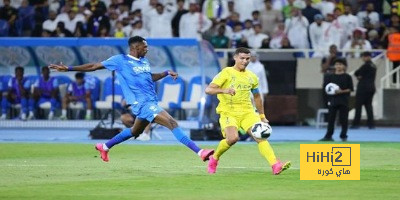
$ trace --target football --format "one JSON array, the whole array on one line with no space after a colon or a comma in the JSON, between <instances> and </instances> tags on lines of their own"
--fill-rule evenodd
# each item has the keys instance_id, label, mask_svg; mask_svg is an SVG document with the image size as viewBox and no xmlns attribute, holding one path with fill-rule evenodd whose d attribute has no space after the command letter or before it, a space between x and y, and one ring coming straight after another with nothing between
<instances>
[{"instance_id":1,"label":"football","mask_svg":"<svg viewBox=\"0 0 400 200\"><path fill-rule=\"evenodd\" d=\"M266 139L270 136L272 132L272 128L271 127L268 123L263 122L259 122L255 124L254 124L252 128L251 129L251 133L255 138L262 139Z\"/></svg>"},{"instance_id":2,"label":"football","mask_svg":"<svg viewBox=\"0 0 400 200\"><path fill-rule=\"evenodd\" d=\"M325 86L325 90L326 94L330 95L334 95L336 91L337 90L341 88L336 84L334 83L329 83Z\"/></svg>"}]
</instances>

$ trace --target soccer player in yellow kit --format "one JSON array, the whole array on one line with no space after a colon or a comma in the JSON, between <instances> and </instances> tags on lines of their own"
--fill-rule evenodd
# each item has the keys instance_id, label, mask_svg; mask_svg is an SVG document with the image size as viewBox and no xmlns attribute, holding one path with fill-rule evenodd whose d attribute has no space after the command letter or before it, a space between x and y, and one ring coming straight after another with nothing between
<instances>
[{"instance_id":1,"label":"soccer player in yellow kit","mask_svg":"<svg viewBox=\"0 0 400 200\"><path fill-rule=\"evenodd\" d=\"M262 100L258 88L258 80L257 76L246 68L250 61L250 51L246 48L237 48L234 55L235 65L232 67L228 67L224 69L217 75L206 89L205 92L210 95L215 95L216 93L220 102L216 110L220 117L219 121L221 126L222 133L225 139L221 140L213 156L210 156L208 166L208 172L212 174L216 172L217 165L221 155L239 140L238 128L241 128L251 135L250 132L252 126L261 121L268 123L268 121L265 116ZM255 138L253 137L258 144L259 151L272 167L272 171L274 175L277 175L290 167L290 162L282 163L275 156L273 150L267 140ZM257 114L254 108L251 99L253 93L256 108L258 112Z\"/></svg>"}]
</instances>

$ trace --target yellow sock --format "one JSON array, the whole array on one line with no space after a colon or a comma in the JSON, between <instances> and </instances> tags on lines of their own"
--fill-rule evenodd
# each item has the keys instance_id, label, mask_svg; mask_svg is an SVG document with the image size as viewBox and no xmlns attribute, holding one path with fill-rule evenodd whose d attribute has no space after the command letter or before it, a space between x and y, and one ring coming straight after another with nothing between
<instances>
[{"instance_id":1,"label":"yellow sock","mask_svg":"<svg viewBox=\"0 0 400 200\"><path fill-rule=\"evenodd\" d=\"M259 143L258 142L258 147L261 154L269 163L271 166L277 162L277 160L275 156L274 152L268 141L263 141Z\"/></svg>"},{"instance_id":2,"label":"yellow sock","mask_svg":"<svg viewBox=\"0 0 400 200\"><path fill-rule=\"evenodd\" d=\"M222 139L224 140L221 140L216 150L213 155L214 159L219 160L220 156L231 147L227 142L226 139Z\"/></svg>"}]
</instances>

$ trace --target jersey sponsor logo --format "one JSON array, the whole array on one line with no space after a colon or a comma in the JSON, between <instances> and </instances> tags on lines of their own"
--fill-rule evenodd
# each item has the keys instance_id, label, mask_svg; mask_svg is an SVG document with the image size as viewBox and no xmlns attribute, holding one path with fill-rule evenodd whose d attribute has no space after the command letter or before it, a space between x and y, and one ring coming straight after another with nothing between
<instances>
[{"instance_id":1,"label":"jersey sponsor logo","mask_svg":"<svg viewBox=\"0 0 400 200\"><path fill-rule=\"evenodd\" d=\"M153 112L157 112L158 111L158 107L156 105L152 105L149 107L149 111L150 110Z\"/></svg>"},{"instance_id":2,"label":"jersey sponsor logo","mask_svg":"<svg viewBox=\"0 0 400 200\"><path fill-rule=\"evenodd\" d=\"M239 84L236 86L237 91L238 90L250 90L251 89L251 85Z\"/></svg>"},{"instance_id":3,"label":"jersey sponsor logo","mask_svg":"<svg viewBox=\"0 0 400 200\"><path fill-rule=\"evenodd\" d=\"M136 66L132 67L133 70L136 74L146 72L150 72L150 66L147 64L146 64L142 66Z\"/></svg>"}]
</instances>

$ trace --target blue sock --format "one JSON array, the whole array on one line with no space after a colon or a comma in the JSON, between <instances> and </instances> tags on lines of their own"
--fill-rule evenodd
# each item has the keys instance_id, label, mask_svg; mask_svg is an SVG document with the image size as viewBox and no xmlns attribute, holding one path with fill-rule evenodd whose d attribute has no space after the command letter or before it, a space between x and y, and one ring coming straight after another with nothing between
<instances>
[{"instance_id":1,"label":"blue sock","mask_svg":"<svg viewBox=\"0 0 400 200\"><path fill-rule=\"evenodd\" d=\"M201 149L189 138L185 135L183 131L180 127L177 127L172 130L172 132L173 134L177 140L189 148L196 153L198 153Z\"/></svg>"},{"instance_id":2,"label":"blue sock","mask_svg":"<svg viewBox=\"0 0 400 200\"><path fill-rule=\"evenodd\" d=\"M29 107L28 103L28 99L22 97L21 102L21 109L23 113L28 113L28 109L29 111L28 107Z\"/></svg>"},{"instance_id":3,"label":"blue sock","mask_svg":"<svg viewBox=\"0 0 400 200\"><path fill-rule=\"evenodd\" d=\"M110 150L113 146L118 144L122 142L127 140L132 137L131 131L130 128L126 128L107 142L105 144Z\"/></svg>"},{"instance_id":4,"label":"blue sock","mask_svg":"<svg viewBox=\"0 0 400 200\"><path fill-rule=\"evenodd\" d=\"M1 102L2 114L7 114L8 102L6 98L7 97L3 97L2 101Z\"/></svg>"},{"instance_id":5,"label":"blue sock","mask_svg":"<svg viewBox=\"0 0 400 200\"><path fill-rule=\"evenodd\" d=\"M35 107L35 103L34 99L30 98L28 101L28 105L29 111L32 111L33 112Z\"/></svg>"},{"instance_id":6,"label":"blue sock","mask_svg":"<svg viewBox=\"0 0 400 200\"><path fill-rule=\"evenodd\" d=\"M54 112L57 106L57 100L55 98L51 98L50 100L51 104L51 109L49 110Z\"/></svg>"}]
</instances>

